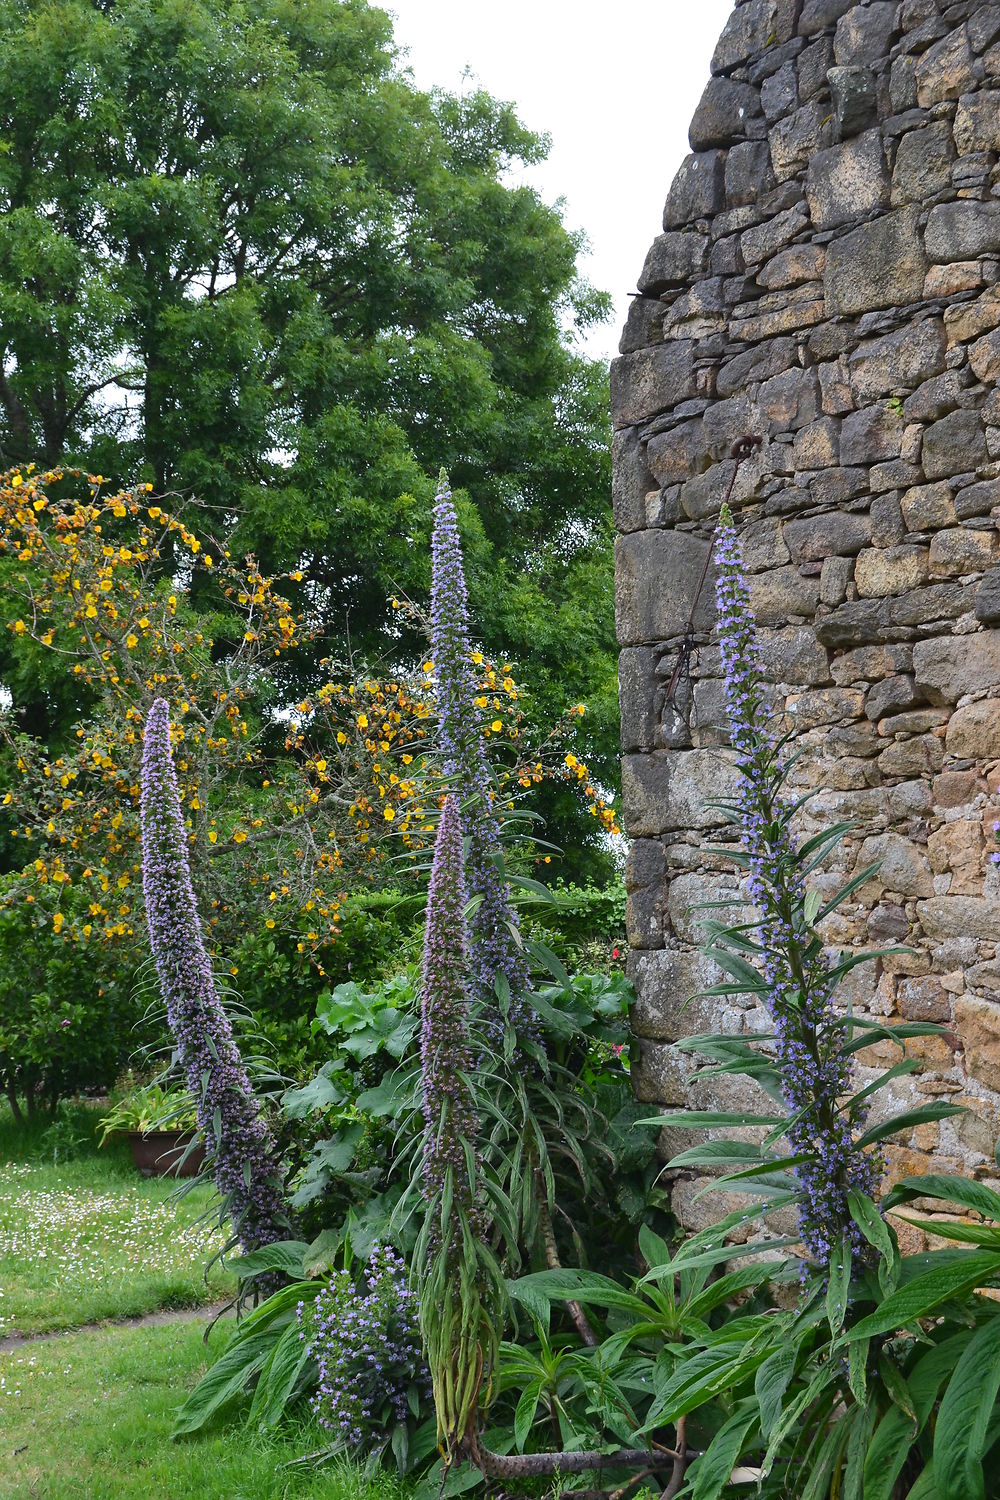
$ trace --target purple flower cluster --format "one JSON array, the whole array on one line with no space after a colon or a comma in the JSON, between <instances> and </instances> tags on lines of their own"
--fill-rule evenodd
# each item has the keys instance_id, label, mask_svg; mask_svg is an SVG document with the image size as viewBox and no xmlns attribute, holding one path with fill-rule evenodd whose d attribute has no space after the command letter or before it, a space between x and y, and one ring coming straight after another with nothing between
<instances>
[{"instance_id":1,"label":"purple flower cluster","mask_svg":"<svg viewBox=\"0 0 1000 1500\"><path fill-rule=\"evenodd\" d=\"M421 1347L417 1298L407 1284L404 1263L390 1247L375 1247L368 1262L362 1288L356 1286L348 1270L336 1271L311 1305L301 1301L296 1308L301 1340L307 1341L318 1371L318 1388L310 1404L321 1425L335 1434L346 1447L358 1448L371 1438L382 1439L391 1416L398 1422L407 1420L411 1390L424 1400L430 1396L429 1378Z\"/></svg>"},{"instance_id":2,"label":"purple flower cluster","mask_svg":"<svg viewBox=\"0 0 1000 1500\"><path fill-rule=\"evenodd\" d=\"M452 793L446 797L436 838L427 904L421 994L421 1057L424 1118L425 1122L422 1191L429 1205L441 1195L450 1172L454 1201L471 1213L475 1189L469 1181L465 1142L474 1150L479 1123L467 1080L472 1068L468 1025L467 952L464 908L466 903L461 822L457 797Z\"/></svg>"},{"instance_id":3,"label":"purple flower cluster","mask_svg":"<svg viewBox=\"0 0 1000 1500\"><path fill-rule=\"evenodd\" d=\"M141 791L143 881L149 938L169 1022L192 1097L196 1100L198 1124L209 1145L216 1184L224 1199L243 1248L249 1251L285 1237L288 1223L275 1149L217 991L202 933L191 876L177 778L171 755L169 705L162 697L154 702L146 722Z\"/></svg>"},{"instance_id":4,"label":"purple flower cluster","mask_svg":"<svg viewBox=\"0 0 1000 1500\"><path fill-rule=\"evenodd\" d=\"M515 1024L530 1024L528 967L516 937L518 921L502 871L502 851L499 830L493 807L493 780L483 741L481 715L476 703L478 688L471 658L467 591L457 519L447 478L442 471L435 500L432 547L431 638L437 688L440 741L444 767L465 807L464 824L469 843L467 871L470 896L481 898L469 924L470 992L487 1017L497 1009L496 979L505 978L511 995L511 1017Z\"/></svg>"},{"instance_id":5,"label":"purple flower cluster","mask_svg":"<svg viewBox=\"0 0 1000 1500\"><path fill-rule=\"evenodd\" d=\"M875 1161L855 1144L851 1123L839 1106L851 1083L851 1057L843 1049L835 1023L829 967L822 952L806 955L811 933L804 917L805 891L788 822L789 809L780 792L785 770L772 733L772 718L760 669L755 626L739 544L731 513L723 508L716 543L718 627L732 742L741 772L737 801L748 860L748 895L761 914L758 936L784 1096L791 1120L786 1136L794 1154L809 1156L796 1170L801 1189L800 1230L805 1245L820 1264L827 1264L834 1244L846 1232L860 1253L867 1247L851 1217L847 1199L851 1189L872 1196L879 1178Z\"/></svg>"}]
</instances>

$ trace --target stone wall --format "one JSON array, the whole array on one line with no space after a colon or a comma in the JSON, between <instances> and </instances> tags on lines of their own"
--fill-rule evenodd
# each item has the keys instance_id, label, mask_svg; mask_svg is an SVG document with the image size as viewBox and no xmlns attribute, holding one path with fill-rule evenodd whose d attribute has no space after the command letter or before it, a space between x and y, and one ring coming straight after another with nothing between
<instances>
[{"instance_id":1,"label":"stone wall","mask_svg":"<svg viewBox=\"0 0 1000 1500\"><path fill-rule=\"evenodd\" d=\"M711 586L696 611L694 653L674 704L665 699L720 501L732 471L729 446L745 432L765 440L737 481L738 518L775 706L806 752L795 773L802 786L826 788L800 820L806 829L840 817L857 825L819 882L826 889L880 857L881 871L826 929L831 944L911 943L917 952L856 969L844 998L877 1017L940 1020L950 1033L911 1044L922 1070L899 1084L895 1099L958 1094L970 1108L964 1118L920 1127L893 1151L893 1170L991 1170L1000 1123L1000 871L987 859L1000 813L1000 340L1000 4L922 0L739 0L720 40L690 132L691 153L675 176L612 369L624 806L630 840L628 927L642 1057L636 1084L644 1100L708 1102L670 1042L693 1031L758 1028L765 1018L735 1002L683 1004L712 977L698 953L696 902L738 892L732 873L708 848L719 839L706 800L731 786ZM689 1218L696 1184L675 1184L677 1208ZM890 1053L884 1046L862 1056L872 1066Z\"/></svg>"}]
</instances>

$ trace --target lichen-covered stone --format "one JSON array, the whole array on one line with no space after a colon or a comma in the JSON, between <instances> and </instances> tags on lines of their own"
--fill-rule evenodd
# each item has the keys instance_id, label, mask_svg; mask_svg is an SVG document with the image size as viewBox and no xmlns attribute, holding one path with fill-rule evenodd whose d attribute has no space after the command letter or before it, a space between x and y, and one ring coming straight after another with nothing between
<instances>
[{"instance_id":1,"label":"lichen-covered stone","mask_svg":"<svg viewBox=\"0 0 1000 1500\"><path fill-rule=\"evenodd\" d=\"M700 274L707 264L708 252L708 238L695 232L667 232L657 237L647 255L637 283L640 293L655 296L669 287L680 285Z\"/></svg>"},{"instance_id":2,"label":"lichen-covered stone","mask_svg":"<svg viewBox=\"0 0 1000 1500\"><path fill-rule=\"evenodd\" d=\"M853 556L870 543L872 530L870 518L864 514L845 512L831 512L787 522L783 530L784 540L794 563L818 561L832 555Z\"/></svg>"},{"instance_id":3,"label":"lichen-covered stone","mask_svg":"<svg viewBox=\"0 0 1000 1500\"><path fill-rule=\"evenodd\" d=\"M912 841L898 834L890 832L867 838L862 845L858 859L858 872L877 862L879 866L873 877L881 890L892 891L905 896L928 897L933 894L933 877L927 857Z\"/></svg>"},{"instance_id":4,"label":"lichen-covered stone","mask_svg":"<svg viewBox=\"0 0 1000 1500\"><path fill-rule=\"evenodd\" d=\"M955 704L964 693L985 691L1000 682L1000 631L985 630L962 636L937 636L916 643L914 647L914 668L915 680L932 703Z\"/></svg>"},{"instance_id":5,"label":"lichen-covered stone","mask_svg":"<svg viewBox=\"0 0 1000 1500\"><path fill-rule=\"evenodd\" d=\"M910 590L925 582L928 576L928 549L918 546L897 547L868 549L860 553L855 562L855 582L860 596L880 598Z\"/></svg>"},{"instance_id":6,"label":"lichen-covered stone","mask_svg":"<svg viewBox=\"0 0 1000 1500\"><path fill-rule=\"evenodd\" d=\"M971 996L956 997L954 1012L955 1029L963 1045L965 1072L995 1091L1000 1091L1000 1004Z\"/></svg>"},{"instance_id":7,"label":"lichen-covered stone","mask_svg":"<svg viewBox=\"0 0 1000 1500\"><path fill-rule=\"evenodd\" d=\"M870 720L877 721L913 708L921 701L921 695L917 690L912 676L905 674L898 674L884 678L874 684L868 693L865 702L865 713Z\"/></svg>"},{"instance_id":8,"label":"lichen-covered stone","mask_svg":"<svg viewBox=\"0 0 1000 1500\"><path fill-rule=\"evenodd\" d=\"M692 346L675 343L622 355L612 361L610 382L611 392L611 419L616 429L635 424L696 394L697 386Z\"/></svg>"},{"instance_id":9,"label":"lichen-covered stone","mask_svg":"<svg viewBox=\"0 0 1000 1500\"><path fill-rule=\"evenodd\" d=\"M843 420L840 445L841 460L846 464L873 464L900 456L905 426L900 412L887 402L880 402L863 408L846 416Z\"/></svg>"},{"instance_id":10,"label":"lichen-covered stone","mask_svg":"<svg viewBox=\"0 0 1000 1500\"><path fill-rule=\"evenodd\" d=\"M1000 700L992 698L972 703L957 709L951 716L948 723L945 744L949 754L961 759L1000 759Z\"/></svg>"},{"instance_id":11,"label":"lichen-covered stone","mask_svg":"<svg viewBox=\"0 0 1000 1500\"><path fill-rule=\"evenodd\" d=\"M1000 504L1000 480L986 480L969 485L964 485L958 489L955 498L956 515L961 520L989 517L995 507Z\"/></svg>"},{"instance_id":12,"label":"lichen-covered stone","mask_svg":"<svg viewBox=\"0 0 1000 1500\"><path fill-rule=\"evenodd\" d=\"M744 83L717 76L708 83L697 108L690 127L689 136L692 152L699 153L715 147L725 147L748 137L751 122L761 115L760 96L758 90Z\"/></svg>"},{"instance_id":13,"label":"lichen-covered stone","mask_svg":"<svg viewBox=\"0 0 1000 1500\"><path fill-rule=\"evenodd\" d=\"M819 104L811 100L792 114L779 120L769 132L768 136L773 173L779 182L784 182L805 169L813 155L826 143L824 125L825 117Z\"/></svg>"},{"instance_id":14,"label":"lichen-covered stone","mask_svg":"<svg viewBox=\"0 0 1000 1500\"><path fill-rule=\"evenodd\" d=\"M809 161L806 182L806 194L813 223L817 229L833 228L879 212L889 204L890 180L881 135L876 129L853 139L814 154Z\"/></svg>"},{"instance_id":15,"label":"lichen-covered stone","mask_svg":"<svg viewBox=\"0 0 1000 1500\"><path fill-rule=\"evenodd\" d=\"M761 625L781 625L793 617L811 617L815 612L819 596L819 584L817 579L803 577L795 567L785 567L752 577L750 586L751 602L756 618Z\"/></svg>"},{"instance_id":16,"label":"lichen-covered stone","mask_svg":"<svg viewBox=\"0 0 1000 1500\"><path fill-rule=\"evenodd\" d=\"M914 388L945 371L947 348L946 333L941 319L930 317L873 340L865 341L851 354L848 362L851 382L860 404L875 401L903 388Z\"/></svg>"},{"instance_id":17,"label":"lichen-covered stone","mask_svg":"<svg viewBox=\"0 0 1000 1500\"><path fill-rule=\"evenodd\" d=\"M991 568L984 576L976 590L974 608L977 619L986 624L1000 624L1000 568Z\"/></svg>"},{"instance_id":18,"label":"lichen-covered stone","mask_svg":"<svg viewBox=\"0 0 1000 1500\"><path fill-rule=\"evenodd\" d=\"M979 202L970 198L939 204L931 209L928 219L925 240L927 256L935 262L960 261L1000 251L1000 202Z\"/></svg>"},{"instance_id":19,"label":"lichen-covered stone","mask_svg":"<svg viewBox=\"0 0 1000 1500\"><path fill-rule=\"evenodd\" d=\"M954 126L954 140L958 151L963 154L1000 151L1000 90L984 90L960 99L956 112Z\"/></svg>"},{"instance_id":20,"label":"lichen-covered stone","mask_svg":"<svg viewBox=\"0 0 1000 1500\"><path fill-rule=\"evenodd\" d=\"M860 313L920 300L927 266L920 229L918 212L912 208L903 208L885 215L832 242L828 248L824 280L827 310L831 315Z\"/></svg>"},{"instance_id":21,"label":"lichen-covered stone","mask_svg":"<svg viewBox=\"0 0 1000 1500\"><path fill-rule=\"evenodd\" d=\"M903 136L898 146L891 184L891 201L893 206L915 203L924 203L950 188L951 180L951 167L957 155L950 126L946 120L929 125L925 128Z\"/></svg>"},{"instance_id":22,"label":"lichen-covered stone","mask_svg":"<svg viewBox=\"0 0 1000 1500\"><path fill-rule=\"evenodd\" d=\"M995 531L980 531L967 528L956 527L939 531L932 537L929 552L930 573L932 577L959 577L983 571L997 561L999 539Z\"/></svg>"},{"instance_id":23,"label":"lichen-covered stone","mask_svg":"<svg viewBox=\"0 0 1000 1500\"><path fill-rule=\"evenodd\" d=\"M905 525L908 532L920 532L954 525L957 519L954 497L950 485L945 481L910 488L902 495L900 503Z\"/></svg>"},{"instance_id":24,"label":"lichen-covered stone","mask_svg":"<svg viewBox=\"0 0 1000 1500\"><path fill-rule=\"evenodd\" d=\"M929 481L973 471L986 459L986 446L985 431L977 411L967 409L954 411L925 429L922 448L922 463L925 476Z\"/></svg>"},{"instance_id":25,"label":"lichen-covered stone","mask_svg":"<svg viewBox=\"0 0 1000 1500\"><path fill-rule=\"evenodd\" d=\"M671 186L663 213L663 227L665 231L711 217L723 207L725 199L724 181L726 153L720 149L688 155L678 170Z\"/></svg>"},{"instance_id":26,"label":"lichen-covered stone","mask_svg":"<svg viewBox=\"0 0 1000 1500\"><path fill-rule=\"evenodd\" d=\"M635 532L618 539L615 553L616 575L616 621L619 644L632 645L671 639L684 630L694 603L696 583L709 552L709 543L703 538L679 531L656 530ZM695 615L696 629L709 629L714 618L714 585L710 569L708 584L702 592Z\"/></svg>"},{"instance_id":27,"label":"lichen-covered stone","mask_svg":"<svg viewBox=\"0 0 1000 1500\"><path fill-rule=\"evenodd\" d=\"M957 99L970 88L974 80L974 65L967 30L963 24L927 50L920 59L915 68L918 104L924 109L944 101Z\"/></svg>"},{"instance_id":28,"label":"lichen-covered stone","mask_svg":"<svg viewBox=\"0 0 1000 1500\"><path fill-rule=\"evenodd\" d=\"M862 132L876 120L878 111L877 83L874 75L868 68L861 66L837 66L829 70L827 75L838 137L843 140Z\"/></svg>"}]
</instances>

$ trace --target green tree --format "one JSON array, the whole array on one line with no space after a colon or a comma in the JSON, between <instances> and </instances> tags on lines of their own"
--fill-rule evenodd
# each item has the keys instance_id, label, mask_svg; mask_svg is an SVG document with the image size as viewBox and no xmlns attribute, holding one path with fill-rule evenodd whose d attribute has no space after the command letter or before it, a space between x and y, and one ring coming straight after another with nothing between
<instances>
[{"instance_id":1,"label":"green tree","mask_svg":"<svg viewBox=\"0 0 1000 1500\"><path fill-rule=\"evenodd\" d=\"M608 586L606 371L576 351L574 336L607 313L607 300L577 279L579 241L529 187L511 185L511 168L543 158L548 142L521 126L512 108L477 90L463 97L419 92L398 65L387 15L359 0L0 0L0 461L52 465L74 459L115 482L150 480L158 494L195 495L215 509L235 551L252 550L267 570L302 565L335 655L349 642L367 656L417 651L387 604L392 593L427 594L430 475L444 464L470 501L463 514L475 612L492 654L514 654L538 678L540 697L566 702L560 674L597 707L590 757L604 779L614 775L612 629Z\"/></svg>"}]
</instances>

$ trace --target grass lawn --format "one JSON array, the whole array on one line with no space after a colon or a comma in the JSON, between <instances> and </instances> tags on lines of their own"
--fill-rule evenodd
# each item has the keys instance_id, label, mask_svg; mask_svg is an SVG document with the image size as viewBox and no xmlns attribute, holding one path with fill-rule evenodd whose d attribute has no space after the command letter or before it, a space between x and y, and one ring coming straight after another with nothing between
<instances>
[{"instance_id":1,"label":"grass lawn","mask_svg":"<svg viewBox=\"0 0 1000 1500\"><path fill-rule=\"evenodd\" d=\"M401 1500L402 1493L388 1472L369 1482L353 1466L339 1465L315 1471L282 1471L281 1464L323 1445L323 1430L309 1424L294 1424L281 1436L261 1440L235 1423L196 1439L172 1442L169 1437L174 1410L225 1342L229 1329L217 1327L206 1349L201 1322L157 1327L109 1329L67 1335L0 1356L0 1495L5 1500L259 1500Z\"/></svg>"},{"instance_id":2,"label":"grass lawn","mask_svg":"<svg viewBox=\"0 0 1000 1500\"><path fill-rule=\"evenodd\" d=\"M0 1107L0 1337L56 1330L54 1337L24 1343L0 1355L0 1500L285 1500L404 1500L404 1493L387 1472L370 1481L349 1463L307 1472L281 1466L324 1445L324 1432L301 1414L278 1435L250 1434L237 1419L205 1436L174 1443L170 1437L175 1411L220 1351L232 1327L228 1319L203 1343L207 1317L184 1323L77 1330L81 1324L209 1303L225 1297L235 1282L216 1266L205 1284L204 1262L221 1241L216 1229L195 1222L213 1200L207 1187L177 1201L170 1180L143 1180L123 1144L97 1151L94 1133L100 1112L89 1108L73 1109L50 1131L42 1121L20 1130Z\"/></svg>"},{"instance_id":3,"label":"grass lawn","mask_svg":"<svg viewBox=\"0 0 1000 1500\"><path fill-rule=\"evenodd\" d=\"M43 1122L18 1130L5 1110L0 1115L0 1336L72 1327L97 1320L135 1316L161 1308L194 1306L223 1299L234 1284L231 1275L214 1266L206 1284L203 1266L221 1242L218 1230L195 1222L212 1202L210 1190L201 1188L179 1201L170 1201L177 1185L169 1179L143 1179L136 1171L126 1145L118 1142L98 1151L93 1133L101 1115L94 1109L79 1108L47 1133Z\"/></svg>"}]
</instances>

